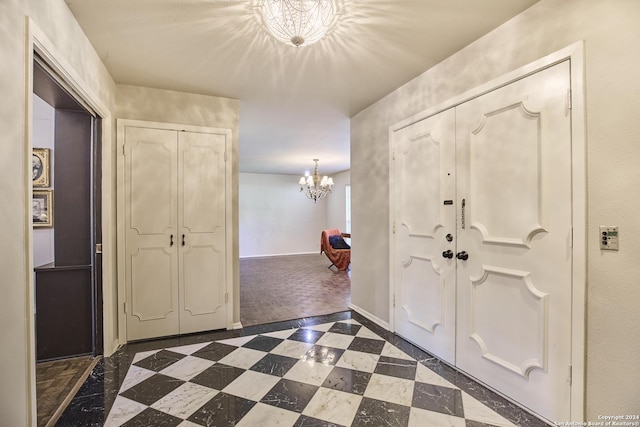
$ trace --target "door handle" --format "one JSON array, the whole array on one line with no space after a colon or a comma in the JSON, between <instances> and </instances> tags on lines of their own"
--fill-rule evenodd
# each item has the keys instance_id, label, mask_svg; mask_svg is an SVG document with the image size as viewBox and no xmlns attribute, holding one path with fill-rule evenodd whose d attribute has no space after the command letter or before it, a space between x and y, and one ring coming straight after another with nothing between
<instances>
[{"instance_id":1,"label":"door handle","mask_svg":"<svg viewBox=\"0 0 640 427\"><path fill-rule=\"evenodd\" d=\"M451 250L447 250L447 251L442 252L442 256L445 258L452 259L453 257L453 252Z\"/></svg>"},{"instance_id":2,"label":"door handle","mask_svg":"<svg viewBox=\"0 0 640 427\"><path fill-rule=\"evenodd\" d=\"M461 251L456 254L456 258L461 260L466 261L469 257L468 253L465 251Z\"/></svg>"},{"instance_id":3,"label":"door handle","mask_svg":"<svg viewBox=\"0 0 640 427\"><path fill-rule=\"evenodd\" d=\"M185 234L182 234L182 243L181 241L182 246L185 246Z\"/></svg>"},{"instance_id":4,"label":"door handle","mask_svg":"<svg viewBox=\"0 0 640 427\"><path fill-rule=\"evenodd\" d=\"M173 246L174 244L173 238L173 234L171 234L170 237L170 246Z\"/></svg>"}]
</instances>

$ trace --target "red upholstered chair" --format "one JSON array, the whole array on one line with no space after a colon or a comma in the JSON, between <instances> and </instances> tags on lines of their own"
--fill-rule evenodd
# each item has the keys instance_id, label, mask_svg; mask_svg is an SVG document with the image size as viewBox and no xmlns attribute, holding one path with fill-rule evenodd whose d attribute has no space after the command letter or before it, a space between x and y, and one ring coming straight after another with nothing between
<instances>
[{"instance_id":1,"label":"red upholstered chair","mask_svg":"<svg viewBox=\"0 0 640 427\"><path fill-rule=\"evenodd\" d=\"M345 242L346 248L342 249L335 248L334 246L341 246L339 241L342 239L342 233L337 229L328 229L321 232L321 243L320 252L325 254L332 263L329 267L330 268L335 265L340 271L345 271L349 267L350 261L350 248ZM334 242L334 245L331 244L330 240L338 240L338 242ZM341 239L332 238L330 236L339 236Z\"/></svg>"}]
</instances>

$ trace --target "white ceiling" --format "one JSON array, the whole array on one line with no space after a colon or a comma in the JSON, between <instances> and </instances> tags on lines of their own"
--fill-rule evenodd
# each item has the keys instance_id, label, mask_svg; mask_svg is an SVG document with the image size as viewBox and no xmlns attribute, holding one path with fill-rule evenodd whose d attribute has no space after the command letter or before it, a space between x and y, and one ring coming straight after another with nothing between
<instances>
[{"instance_id":1,"label":"white ceiling","mask_svg":"<svg viewBox=\"0 0 640 427\"><path fill-rule=\"evenodd\" d=\"M340 14L338 21L327 37L315 44L298 48L282 44L266 34L256 18L258 0L65 0L115 80L119 83L240 99L240 172L301 174L313 168L313 158L320 158L319 170L324 175L349 169L349 118L468 44L532 5L538 0L339 0Z\"/></svg>"}]
</instances>

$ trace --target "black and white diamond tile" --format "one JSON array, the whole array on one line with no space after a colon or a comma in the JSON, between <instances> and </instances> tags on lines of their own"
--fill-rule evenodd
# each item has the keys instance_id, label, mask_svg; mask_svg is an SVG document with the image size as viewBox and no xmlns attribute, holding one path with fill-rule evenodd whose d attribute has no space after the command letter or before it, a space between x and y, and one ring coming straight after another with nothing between
<instances>
[{"instance_id":1,"label":"black and white diamond tile","mask_svg":"<svg viewBox=\"0 0 640 427\"><path fill-rule=\"evenodd\" d=\"M356 321L346 320L255 335L144 352L135 355L105 424L110 427L131 426L173 426L186 427L209 426L283 426L287 427L324 426L445 426L449 427L490 426L508 427L514 425L498 414Z\"/></svg>"}]
</instances>

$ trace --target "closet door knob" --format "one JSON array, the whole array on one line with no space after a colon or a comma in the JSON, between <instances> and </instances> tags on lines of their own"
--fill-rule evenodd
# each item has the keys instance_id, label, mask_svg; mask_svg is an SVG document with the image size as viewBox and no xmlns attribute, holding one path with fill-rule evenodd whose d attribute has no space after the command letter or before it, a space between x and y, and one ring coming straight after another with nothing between
<instances>
[{"instance_id":1,"label":"closet door knob","mask_svg":"<svg viewBox=\"0 0 640 427\"><path fill-rule=\"evenodd\" d=\"M185 246L185 234L182 234L182 243L181 241L182 246Z\"/></svg>"},{"instance_id":2,"label":"closet door knob","mask_svg":"<svg viewBox=\"0 0 640 427\"><path fill-rule=\"evenodd\" d=\"M468 253L465 251L461 251L456 254L456 258L462 260L466 261L469 257Z\"/></svg>"},{"instance_id":3,"label":"closet door knob","mask_svg":"<svg viewBox=\"0 0 640 427\"><path fill-rule=\"evenodd\" d=\"M173 234L171 234L170 237L170 246L173 246L174 243L173 238Z\"/></svg>"},{"instance_id":4,"label":"closet door knob","mask_svg":"<svg viewBox=\"0 0 640 427\"><path fill-rule=\"evenodd\" d=\"M442 256L445 258L452 259L453 257L453 252L451 250L447 250L447 251L442 252Z\"/></svg>"}]
</instances>

